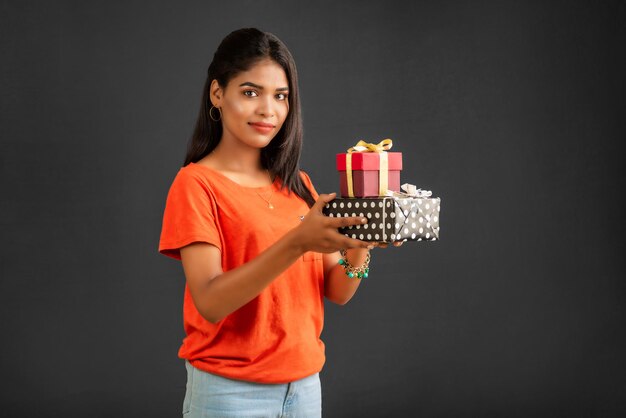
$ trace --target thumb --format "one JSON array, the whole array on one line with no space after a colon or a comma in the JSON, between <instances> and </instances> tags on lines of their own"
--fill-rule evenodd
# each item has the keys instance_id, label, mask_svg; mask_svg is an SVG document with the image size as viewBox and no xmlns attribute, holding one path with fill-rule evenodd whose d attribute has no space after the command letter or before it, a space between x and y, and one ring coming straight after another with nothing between
<instances>
[{"instance_id":1,"label":"thumb","mask_svg":"<svg viewBox=\"0 0 626 418\"><path fill-rule=\"evenodd\" d=\"M336 195L335 191L334 193L326 194L320 194L317 200L314 205L314 206L317 210L321 211L324 205L329 202L335 199Z\"/></svg>"}]
</instances>

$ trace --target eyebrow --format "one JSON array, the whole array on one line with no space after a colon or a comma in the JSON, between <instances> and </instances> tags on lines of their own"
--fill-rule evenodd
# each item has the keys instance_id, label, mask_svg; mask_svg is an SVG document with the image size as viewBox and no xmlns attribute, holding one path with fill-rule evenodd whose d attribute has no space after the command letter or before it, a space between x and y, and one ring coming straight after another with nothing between
<instances>
[{"instance_id":1,"label":"eyebrow","mask_svg":"<svg viewBox=\"0 0 626 418\"><path fill-rule=\"evenodd\" d=\"M239 87L248 86L259 89L259 90L263 90L264 88L261 86L251 82L245 82L239 85L241 86ZM282 88L277 88L276 91L287 91L290 89L287 87L280 87Z\"/></svg>"}]
</instances>

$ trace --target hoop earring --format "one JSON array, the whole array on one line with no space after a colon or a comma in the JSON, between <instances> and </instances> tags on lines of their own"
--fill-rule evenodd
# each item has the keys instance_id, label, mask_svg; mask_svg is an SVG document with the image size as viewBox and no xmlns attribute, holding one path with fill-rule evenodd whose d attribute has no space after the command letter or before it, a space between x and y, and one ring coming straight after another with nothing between
<instances>
[{"instance_id":1,"label":"hoop earring","mask_svg":"<svg viewBox=\"0 0 626 418\"><path fill-rule=\"evenodd\" d=\"M221 120L221 115L222 117L221 110L221 109L214 106L212 106L208 112L211 119L212 120L215 122L217 122ZM217 118L213 117L212 112L213 109L217 109L219 114L219 117Z\"/></svg>"}]
</instances>

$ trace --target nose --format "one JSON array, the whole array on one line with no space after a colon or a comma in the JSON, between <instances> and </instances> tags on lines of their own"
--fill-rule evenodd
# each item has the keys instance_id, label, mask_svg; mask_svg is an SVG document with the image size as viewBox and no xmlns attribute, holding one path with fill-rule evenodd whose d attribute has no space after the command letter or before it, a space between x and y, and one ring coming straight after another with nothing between
<instances>
[{"instance_id":1,"label":"nose","mask_svg":"<svg viewBox=\"0 0 626 418\"><path fill-rule=\"evenodd\" d=\"M264 95L261 100L258 101L257 114L266 118L270 118L276 116L275 103L271 95Z\"/></svg>"}]
</instances>

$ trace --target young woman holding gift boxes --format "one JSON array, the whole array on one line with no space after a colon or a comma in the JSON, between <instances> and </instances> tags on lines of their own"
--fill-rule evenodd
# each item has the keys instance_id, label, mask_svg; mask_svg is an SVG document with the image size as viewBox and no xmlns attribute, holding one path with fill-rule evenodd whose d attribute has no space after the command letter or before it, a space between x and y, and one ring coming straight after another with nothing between
<instances>
[{"instance_id":1,"label":"young woman holding gift boxes","mask_svg":"<svg viewBox=\"0 0 626 418\"><path fill-rule=\"evenodd\" d=\"M299 93L295 63L286 46L274 35L254 29L242 29L230 33L220 44L209 67L199 115L185 162L171 185L165 208L159 250L163 254L181 260L186 278L183 313L186 336L178 354L185 360L188 376L183 412L185 416L321 416L321 393L318 373L324 364L324 344L320 339L323 323L323 297L341 305L349 301L359 286L360 278L368 275L369 250L377 244L348 238L336 230L341 227L365 223L367 219L358 217L331 218L323 216L322 209L336 194L317 194L308 176L299 169L302 135Z\"/></svg>"}]
</instances>

